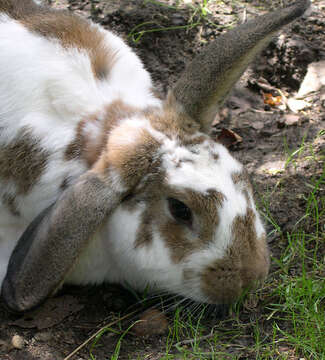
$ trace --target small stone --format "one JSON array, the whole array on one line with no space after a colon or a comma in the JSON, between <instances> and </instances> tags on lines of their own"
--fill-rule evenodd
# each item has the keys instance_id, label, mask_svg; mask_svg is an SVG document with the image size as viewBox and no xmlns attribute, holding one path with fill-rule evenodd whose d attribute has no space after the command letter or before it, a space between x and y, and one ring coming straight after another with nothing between
<instances>
[{"instance_id":1,"label":"small stone","mask_svg":"<svg viewBox=\"0 0 325 360\"><path fill-rule=\"evenodd\" d=\"M251 126L256 130L260 130L264 127L264 123L261 121L254 121L256 122L252 122Z\"/></svg>"},{"instance_id":2,"label":"small stone","mask_svg":"<svg viewBox=\"0 0 325 360\"><path fill-rule=\"evenodd\" d=\"M297 115L292 114L289 114L285 115L285 121L284 121L287 126L294 126L298 125L300 117Z\"/></svg>"},{"instance_id":3,"label":"small stone","mask_svg":"<svg viewBox=\"0 0 325 360\"><path fill-rule=\"evenodd\" d=\"M325 61L321 61L319 62L314 62L308 65L308 69L305 77L302 83L298 92L297 97L302 97L312 92L314 92L320 90L322 86L325 86Z\"/></svg>"},{"instance_id":4,"label":"small stone","mask_svg":"<svg viewBox=\"0 0 325 360\"><path fill-rule=\"evenodd\" d=\"M11 342L12 346L16 349L22 349L25 345L25 340L19 335L14 335L12 338Z\"/></svg>"},{"instance_id":5,"label":"small stone","mask_svg":"<svg viewBox=\"0 0 325 360\"><path fill-rule=\"evenodd\" d=\"M290 98L287 103L288 106L290 110L296 113L297 112L311 106L311 104L304 100L300 100L292 98Z\"/></svg>"},{"instance_id":6,"label":"small stone","mask_svg":"<svg viewBox=\"0 0 325 360\"><path fill-rule=\"evenodd\" d=\"M39 332L41 333L37 333L34 337L36 341L47 342L51 339L52 335L50 332Z\"/></svg>"},{"instance_id":7,"label":"small stone","mask_svg":"<svg viewBox=\"0 0 325 360\"><path fill-rule=\"evenodd\" d=\"M156 309L149 309L142 314L138 322L133 326L132 331L135 335L141 337L149 335L157 335L162 334L166 332L168 328L168 321L166 317L163 313Z\"/></svg>"}]
</instances>

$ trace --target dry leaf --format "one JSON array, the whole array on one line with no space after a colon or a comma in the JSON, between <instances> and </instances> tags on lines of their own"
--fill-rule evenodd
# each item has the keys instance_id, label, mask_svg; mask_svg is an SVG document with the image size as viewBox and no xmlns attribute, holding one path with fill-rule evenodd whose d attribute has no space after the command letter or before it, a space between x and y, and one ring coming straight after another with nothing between
<instances>
[{"instance_id":1,"label":"dry leaf","mask_svg":"<svg viewBox=\"0 0 325 360\"><path fill-rule=\"evenodd\" d=\"M272 107L277 107L283 104L281 96L274 96L270 93L263 93L264 103Z\"/></svg>"},{"instance_id":2,"label":"dry leaf","mask_svg":"<svg viewBox=\"0 0 325 360\"><path fill-rule=\"evenodd\" d=\"M135 335L140 336L153 335L157 335L162 334L166 332L168 328L168 321L165 315L160 311L156 309L149 309L142 314L138 322L133 326L132 331Z\"/></svg>"},{"instance_id":3,"label":"dry leaf","mask_svg":"<svg viewBox=\"0 0 325 360\"><path fill-rule=\"evenodd\" d=\"M241 138L238 134L231 130L223 128L220 133L217 137L217 140L224 145L224 146L229 147L235 144L242 142L242 136Z\"/></svg>"}]
</instances>

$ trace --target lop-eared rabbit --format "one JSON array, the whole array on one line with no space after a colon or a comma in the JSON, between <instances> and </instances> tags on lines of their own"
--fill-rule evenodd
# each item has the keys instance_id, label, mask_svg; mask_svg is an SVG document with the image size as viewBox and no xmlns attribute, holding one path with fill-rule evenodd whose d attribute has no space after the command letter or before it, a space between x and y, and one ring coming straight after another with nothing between
<instances>
[{"instance_id":1,"label":"lop-eared rabbit","mask_svg":"<svg viewBox=\"0 0 325 360\"><path fill-rule=\"evenodd\" d=\"M265 279L269 268L269 257L264 228L255 207L250 183L242 165L230 155L226 148L209 136L211 123L229 91L251 61L281 27L304 13L309 1L298 1L287 7L256 18L220 36L196 56L163 101L156 97L151 78L134 52L116 35L67 11L57 11L29 0L0 0L0 279L3 300L10 310L24 311L35 307L60 288L63 283L92 284L111 282L126 284L140 290L148 286L153 290L173 293L201 302L220 304L232 302L246 289Z\"/></svg>"}]
</instances>

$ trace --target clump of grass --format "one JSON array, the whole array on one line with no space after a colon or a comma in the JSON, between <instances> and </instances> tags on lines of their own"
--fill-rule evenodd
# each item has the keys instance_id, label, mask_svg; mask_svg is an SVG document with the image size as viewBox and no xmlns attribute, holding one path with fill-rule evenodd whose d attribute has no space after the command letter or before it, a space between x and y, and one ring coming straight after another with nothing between
<instances>
[{"instance_id":1,"label":"clump of grass","mask_svg":"<svg viewBox=\"0 0 325 360\"><path fill-rule=\"evenodd\" d=\"M212 0L201 0L200 2L194 5L190 3L186 6L191 10L191 14L188 21L186 25L165 26L161 27L156 21L150 21L141 23L135 26L130 32L128 36L132 41L136 43L140 41L142 37L146 34L154 32L159 32L175 30L186 30L188 31L200 25L207 20L207 17L210 13L208 5ZM155 0L145 0L144 4L150 3L154 5L164 7L175 11L179 10L182 1L177 1L174 6L165 3L161 1ZM218 25L209 20L209 23L215 27L218 27Z\"/></svg>"}]
</instances>

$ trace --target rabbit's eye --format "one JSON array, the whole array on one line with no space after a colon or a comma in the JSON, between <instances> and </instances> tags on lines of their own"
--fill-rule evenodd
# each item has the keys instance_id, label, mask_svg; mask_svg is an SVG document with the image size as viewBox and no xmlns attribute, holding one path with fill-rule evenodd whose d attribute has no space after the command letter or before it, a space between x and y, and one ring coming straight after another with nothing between
<instances>
[{"instance_id":1,"label":"rabbit's eye","mask_svg":"<svg viewBox=\"0 0 325 360\"><path fill-rule=\"evenodd\" d=\"M132 199L133 198L133 194L129 194L125 196L122 200L122 202L126 202Z\"/></svg>"},{"instance_id":2,"label":"rabbit's eye","mask_svg":"<svg viewBox=\"0 0 325 360\"><path fill-rule=\"evenodd\" d=\"M178 221L186 224L187 225L191 225L192 223L192 213L188 206L187 206L182 202L176 199L172 198L168 198L168 202L169 210L172 216Z\"/></svg>"}]
</instances>

